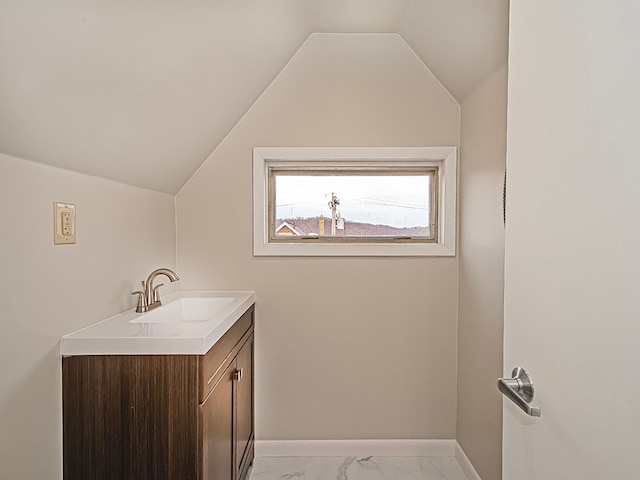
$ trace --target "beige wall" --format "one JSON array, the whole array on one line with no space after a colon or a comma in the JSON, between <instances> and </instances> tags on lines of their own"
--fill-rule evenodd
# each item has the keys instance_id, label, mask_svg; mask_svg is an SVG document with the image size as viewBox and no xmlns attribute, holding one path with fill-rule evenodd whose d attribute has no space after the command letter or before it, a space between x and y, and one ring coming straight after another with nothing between
<instances>
[{"instance_id":1,"label":"beige wall","mask_svg":"<svg viewBox=\"0 0 640 480\"><path fill-rule=\"evenodd\" d=\"M456 425L457 258L257 258L252 256L252 146L438 146L459 144L459 106L398 35L313 35L190 181L177 195L178 265L186 289L254 289L257 293L256 359L257 439L455 438Z\"/></svg>"},{"instance_id":2,"label":"beige wall","mask_svg":"<svg viewBox=\"0 0 640 480\"><path fill-rule=\"evenodd\" d=\"M62 335L133 306L133 298L129 294L153 268L163 265L173 267L175 263L174 201L172 196L128 186L0 155L0 248L0 378L0 478L41 480L61 477L62 451L61 415L61 360L59 354L59 340ZM53 246L52 210L54 201L75 203L77 207L77 245Z\"/></svg>"},{"instance_id":3,"label":"beige wall","mask_svg":"<svg viewBox=\"0 0 640 480\"><path fill-rule=\"evenodd\" d=\"M502 375L503 296L504 276L504 231L502 207L502 192L505 166L506 130L507 70L505 66L492 75L486 82L462 104L459 230L460 234L458 340L458 384L457 439L483 480L497 480L501 478L502 401L496 387L496 379Z\"/></svg>"},{"instance_id":4,"label":"beige wall","mask_svg":"<svg viewBox=\"0 0 640 480\"><path fill-rule=\"evenodd\" d=\"M258 295L257 338L257 439L457 438L485 480L500 479L500 402L495 393L495 377L501 373L502 261L501 189L504 157L505 70L497 73L463 104L462 114L460 252L457 258L255 258L252 254L251 150L253 146L433 146L460 145L460 108L398 35L313 35L269 88L177 196L178 262L181 289L254 289ZM59 338L65 333L134 306L130 293L154 267L176 267L174 197L0 155L1 242L0 325L2 372L0 379L0 478L56 478L62 460ZM52 245L52 201L76 203L78 212L78 243L74 246Z\"/></svg>"}]
</instances>

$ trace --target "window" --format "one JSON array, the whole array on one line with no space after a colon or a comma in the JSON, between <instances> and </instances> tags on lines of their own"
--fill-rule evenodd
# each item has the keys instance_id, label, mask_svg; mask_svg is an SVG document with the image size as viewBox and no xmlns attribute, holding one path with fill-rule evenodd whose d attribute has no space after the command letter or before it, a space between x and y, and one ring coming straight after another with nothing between
<instances>
[{"instance_id":1,"label":"window","mask_svg":"<svg viewBox=\"0 0 640 480\"><path fill-rule=\"evenodd\" d=\"M305 255L309 256L338 255L378 256L383 255L453 255L455 251L455 196L456 150L452 147L409 147L405 148L254 148L254 255Z\"/></svg>"},{"instance_id":2,"label":"window","mask_svg":"<svg viewBox=\"0 0 640 480\"><path fill-rule=\"evenodd\" d=\"M285 166L268 168L269 186L269 240L273 242L303 242L307 241L340 242L434 241L437 228L437 211L434 200L437 189L437 169L433 167L407 167L401 168L390 166L342 167L338 169L331 165L312 169L303 167L295 168Z\"/></svg>"}]
</instances>

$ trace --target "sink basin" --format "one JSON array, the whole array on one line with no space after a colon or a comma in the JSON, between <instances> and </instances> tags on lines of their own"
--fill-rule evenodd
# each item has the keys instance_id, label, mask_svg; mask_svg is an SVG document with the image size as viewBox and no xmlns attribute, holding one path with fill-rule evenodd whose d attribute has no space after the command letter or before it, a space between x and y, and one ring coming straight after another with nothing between
<instances>
[{"instance_id":1,"label":"sink basin","mask_svg":"<svg viewBox=\"0 0 640 480\"><path fill-rule=\"evenodd\" d=\"M255 302L255 292L247 291L174 291L163 298L164 304L149 312L139 314L131 309L70 333L62 337L60 351L63 356L86 355L124 355L205 354Z\"/></svg>"},{"instance_id":2,"label":"sink basin","mask_svg":"<svg viewBox=\"0 0 640 480\"><path fill-rule=\"evenodd\" d=\"M181 298L143 314L129 321L129 323L151 323L200 322L204 322L209 320L234 301L236 297L219 297L199 298Z\"/></svg>"}]
</instances>

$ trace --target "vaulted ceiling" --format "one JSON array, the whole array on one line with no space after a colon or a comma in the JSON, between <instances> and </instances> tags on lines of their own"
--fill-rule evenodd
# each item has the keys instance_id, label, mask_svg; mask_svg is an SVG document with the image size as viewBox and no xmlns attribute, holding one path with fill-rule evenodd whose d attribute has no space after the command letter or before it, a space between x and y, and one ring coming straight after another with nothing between
<instances>
[{"instance_id":1,"label":"vaulted ceiling","mask_svg":"<svg viewBox=\"0 0 640 480\"><path fill-rule=\"evenodd\" d=\"M360 33L399 33L460 103L507 60L508 0L93 0L67 0L47 3L40 0L0 0L0 153L169 193L177 192L271 82L312 32Z\"/></svg>"}]
</instances>

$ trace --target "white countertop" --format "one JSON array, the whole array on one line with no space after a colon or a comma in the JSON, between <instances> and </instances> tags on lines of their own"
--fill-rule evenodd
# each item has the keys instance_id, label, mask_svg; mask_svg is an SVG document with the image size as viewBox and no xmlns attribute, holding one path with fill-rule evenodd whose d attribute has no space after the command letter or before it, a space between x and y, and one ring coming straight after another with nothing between
<instances>
[{"instance_id":1,"label":"white countertop","mask_svg":"<svg viewBox=\"0 0 640 480\"><path fill-rule=\"evenodd\" d=\"M133 309L98 322L63 336L61 340L61 356L88 355L142 355L165 354L205 354L255 302L255 291L177 291L162 297L163 305L147 313L139 314ZM210 297L233 297L230 303L219 310L209 319L198 321L181 321L158 323L144 323L144 316L160 310L170 303L183 298L208 298Z\"/></svg>"}]
</instances>

